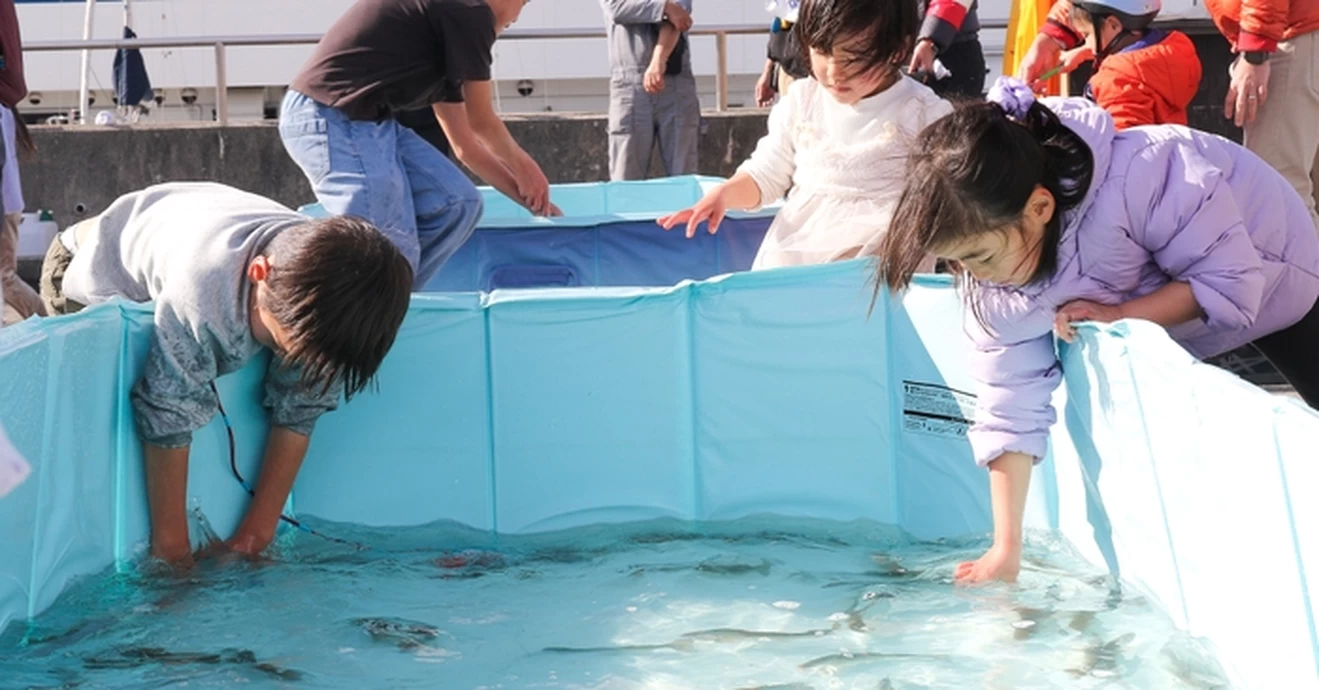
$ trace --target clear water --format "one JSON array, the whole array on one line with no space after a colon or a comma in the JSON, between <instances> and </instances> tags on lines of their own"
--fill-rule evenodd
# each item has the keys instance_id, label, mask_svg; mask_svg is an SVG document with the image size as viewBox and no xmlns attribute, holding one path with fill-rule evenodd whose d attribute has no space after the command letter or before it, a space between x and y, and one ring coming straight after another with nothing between
<instances>
[{"instance_id":1,"label":"clear water","mask_svg":"<svg viewBox=\"0 0 1319 690\"><path fill-rule=\"evenodd\" d=\"M762 689L855 688L1219 688L1228 686L1211 657L1180 633L1144 597L1116 586L1057 543L1032 542L1019 586L955 587L949 579L957 562L978 555L984 543L916 543L875 524L759 519L707 525L661 522L582 529L524 538L492 537L446 525L398 531L319 524L324 531L372 546L363 552L295 532L283 537L273 561L258 563L203 563L184 577L109 572L83 580L33 624L12 624L0 636L0 687L152 688L185 684L189 687L441 688Z\"/></svg>"}]
</instances>

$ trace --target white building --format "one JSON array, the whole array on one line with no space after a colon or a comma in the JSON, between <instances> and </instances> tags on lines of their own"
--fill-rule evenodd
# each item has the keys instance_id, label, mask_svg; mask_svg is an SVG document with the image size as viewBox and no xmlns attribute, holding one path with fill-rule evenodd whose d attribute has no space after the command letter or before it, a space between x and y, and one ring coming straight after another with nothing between
<instances>
[{"instance_id":1,"label":"white building","mask_svg":"<svg viewBox=\"0 0 1319 690\"><path fill-rule=\"evenodd\" d=\"M496 47L495 69L501 110L508 112L601 112L606 106L608 65L604 38L549 40L502 40ZM132 0L133 28L141 38L323 33L354 0ZM206 48L144 49L143 55L160 103L146 116L149 121L206 121L214 119L215 50ZM303 46L228 47L227 70L230 118L237 121L273 117L284 89L313 47ZM31 96L23 111L29 120L76 111L81 58L79 52L28 52L25 68ZM25 43L82 38L85 6L83 0L17 0ZM515 29L555 28L604 30L599 0L537 0L528 5ZM750 107L752 88L765 60L764 36L732 36L728 38L729 107ZM770 25L763 0L695 0L694 17L702 25ZM100 110L113 109L112 50L92 52L90 86L93 101L89 120ZM691 43L704 107L715 107L715 38L695 37ZM120 0L100 0L95 6L93 38L119 38L125 21ZM991 72L998 69L1003 41L1002 30L986 30L982 36ZM981 20L1001 23L1007 20L1010 0L982 0Z\"/></svg>"}]
</instances>

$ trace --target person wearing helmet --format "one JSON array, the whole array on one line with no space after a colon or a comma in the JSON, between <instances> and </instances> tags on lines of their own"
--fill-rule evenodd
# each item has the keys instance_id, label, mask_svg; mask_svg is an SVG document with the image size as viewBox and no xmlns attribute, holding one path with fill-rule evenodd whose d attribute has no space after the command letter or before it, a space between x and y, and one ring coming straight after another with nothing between
<instances>
[{"instance_id":1,"label":"person wearing helmet","mask_svg":"<svg viewBox=\"0 0 1319 690\"><path fill-rule=\"evenodd\" d=\"M1085 95L1109 112L1119 129L1142 125L1171 124L1188 125L1187 109L1198 90L1202 69L1195 47L1189 37L1179 31L1164 31L1150 26L1160 11L1160 0L1080 0L1073 3L1070 17L1072 27L1083 41L1082 55L1093 60L1094 72L1085 88ZM1073 66L1078 60L1068 60Z\"/></svg>"}]
</instances>

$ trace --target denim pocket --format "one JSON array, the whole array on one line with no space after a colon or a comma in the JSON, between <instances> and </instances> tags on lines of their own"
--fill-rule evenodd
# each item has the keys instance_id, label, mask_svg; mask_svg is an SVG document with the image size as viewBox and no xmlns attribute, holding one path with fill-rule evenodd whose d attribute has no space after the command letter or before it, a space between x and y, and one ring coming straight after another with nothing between
<instances>
[{"instance_id":1,"label":"denim pocket","mask_svg":"<svg viewBox=\"0 0 1319 690\"><path fill-rule=\"evenodd\" d=\"M281 117L279 128L281 139L289 155L302 170L314 187L327 176L330 171L330 160L328 136L328 124L325 119L308 114L298 113L289 118Z\"/></svg>"}]
</instances>

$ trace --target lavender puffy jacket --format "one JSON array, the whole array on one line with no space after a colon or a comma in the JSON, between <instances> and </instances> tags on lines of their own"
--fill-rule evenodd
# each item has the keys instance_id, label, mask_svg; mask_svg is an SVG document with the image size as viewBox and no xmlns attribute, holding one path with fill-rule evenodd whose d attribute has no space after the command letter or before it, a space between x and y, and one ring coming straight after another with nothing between
<instances>
[{"instance_id":1,"label":"lavender puffy jacket","mask_svg":"<svg viewBox=\"0 0 1319 690\"><path fill-rule=\"evenodd\" d=\"M1056 272L1049 280L1022 288L992 287L980 289L983 326L967 310L966 329L974 343L971 370L978 382L979 407L970 437L977 463L984 465L1008 450L1043 458L1049 429L1057 417L1050 401L1061 377L1051 326L1057 308L1076 298L1114 304L1150 293L1173 280L1188 282L1206 317L1168 330L1172 337L1200 359L1219 354L1296 323L1314 306L1319 295L1319 232L1302 200L1282 176L1250 151L1221 137L1177 126L1137 127L1118 132L1106 111L1083 99L1046 98L1041 100L1090 145L1095 159L1094 181L1084 201L1065 216Z\"/></svg>"}]
</instances>

